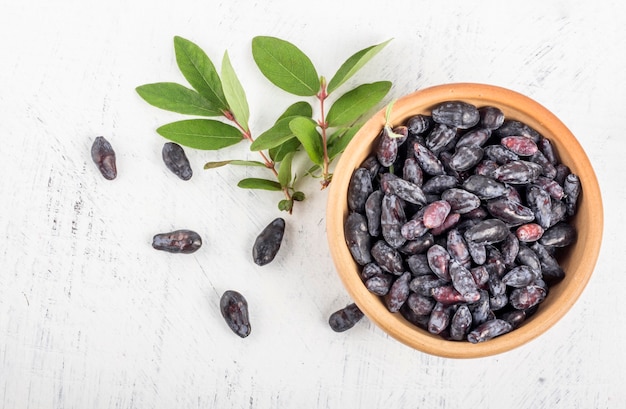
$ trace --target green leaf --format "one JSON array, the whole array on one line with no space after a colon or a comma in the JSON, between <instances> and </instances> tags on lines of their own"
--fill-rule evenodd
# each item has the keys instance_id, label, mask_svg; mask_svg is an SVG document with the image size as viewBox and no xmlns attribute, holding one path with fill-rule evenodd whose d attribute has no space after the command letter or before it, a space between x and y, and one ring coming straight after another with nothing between
<instances>
[{"instance_id":1,"label":"green leaf","mask_svg":"<svg viewBox=\"0 0 626 409\"><path fill-rule=\"evenodd\" d=\"M278 209L282 211L291 211L293 207L293 200L284 199L278 202Z\"/></svg>"},{"instance_id":2,"label":"green leaf","mask_svg":"<svg viewBox=\"0 0 626 409\"><path fill-rule=\"evenodd\" d=\"M250 150L257 151L269 149L270 155L275 162L280 162L284 156L280 157L274 157L272 151L276 152L281 151L280 146L286 143L290 142L286 147L285 154L296 150L301 145L289 127L289 122L297 116L303 116L309 118L312 116L312 108L309 103L301 101L293 104L286 109L284 113L280 116L272 127L257 137L254 142L250 145Z\"/></svg>"},{"instance_id":3,"label":"green leaf","mask_svg":"<svg viewBox=\"0 0 626 409\"><path fill-rule=\"evenodd\" d=\"M307 170L305 174L315 178L317 178L321 177L321 166L316 164L317 165L314 165Z\"/></svg>"},{"instance_id":4,"label":"green leaf","mask_svg":"<svg viewBox=\"0 0 626 409\"><path fill-rule=\"evenodd\" d=\"M300 148L301 144L299 140L294 135L292 138L286 141L280 145L274 148L271 148L269 151L270 158L275 162L281 162L288 153L295 152Z\"/></svg>"},{"instance_id":5,"label":"green leaf","mask_svg":"<svg viewBox=\"0 0 626 409\"><path fill-rule=\"evenodd\" d=\"M177 83L165 82L148 84L137 87L136 90L140 97L150 104L158 108L183 114L206 116L221 116L222 112L213 104L208 100L195 91Z\"/></svg>"},{"instance_id":6,"label":"green leaf","mask_svg":"<svg viewBox=\"0 0 626 409\"><path fill-rule=\"evenodd\" d=\"M265 167L265 163L258 161L236 160L226 160L222 161L216 161L208 162L204 165L204 169L209 169L218 168L227 165L253 166L261 167Z\"/></svg>"},{"instance_id":7,"label":"green leaf","mask_svg":"<svg viewBox=\"0 0 626 409\"><path fill-rule=\"evenodd\" d=\"M385 124L391 126L390 123L390 119L393 107L396 101L395 99L390 102L387 105L385 109Z\"/></svg>"},{"instance_id":8,"label":"green leaf","mask_svg":"<svg viewBox=\"0 0 626 409\"><path fill-rule=\"evenodd\" d=\"M361 125L353 125L353 126L339 130L333 134L328 138L327 149L330 162L331 161L344 151L348 144L361 127Z\"/></svg>"},{"instance_id":9,"label":"green leaf","mask_svg":"<svg viewBox=\"0 0 626 409\"><path fill-rule=\"evenodd\" d=\"M321 137L317 130L317 127L314 121L308 118L302 117L293 118L289 124L291 129L303 146L312 162L319 165L323 164L323 149Z\"/></svg>"},{"instance_id":10,"label":"green leaf","mask_svg":"<svg viewBox=\"0 0 626 409\"><path fill-rule=\"evenodd\" d=\"M282 190L281 185L277 182L272 180L257 178L247 178L240 181L237 186L241 188L252 189L257 189L274 191L278 191Z\"/></svg>"},{"instance_id":11,"label":"green leaf","mask_svg":"<svg viewBox=\"0 0 626 409\"><path fill-rule=\"evenodd\" d=\"M382 100L391 88L391 82L387 81L381 81L373 83L361 85L354 89L345 93L333 103L328 112L327 118L328 126L331 127L343 126L352 123Z\"/></svg>"},{"instance_id":12,"label":"green leaf","mask_svg":"<svg viewBox=\"0 0 626 409\"><path fill-rule=\"evenodd\" d=\"M283 188L288 187L291 181L292 177L292 163L294 152L287 154L281 162L278 171L278 181Z\"/></svg>"},{"instance_id":13,"label":"green leaf","mask_svg":"<svg viewBox=\"0 0 626 409\"><path fill-rule=\"evenodd\" d=\"M238 129L232 126L219 121L206 119L191 119L170 123L157 128L157 132L164 137L178 143L195 149L208 150L215 150L236 144L243 139L242 135Z\"/></svg>"},{"instance_id":14,"label":"green leaf","mask_svg":"<svg viewBox=\"0 0 626 409\"><path fill-rule=\"evenodd\" d=\"M277 120L277 122L282 119L287 117L296 116L312 117L313 113L312 107L308 102L304 101L299 101L289 106L281 116Z\"/></svg>"},{"instance_id":15,"label":"green leaf","mask_svg":"<svg viewBox=\"0 0 626 409\"><path fill-rule=\"evenodd\" d=\"M250 150L257 151L268 149L276 147L295 136L289 125L290 121L295 118L294 116L280 119L269 129L258 136L250 146Z\"/></svg>"},{"instance_id":16,"label":"green leaf","mask_svg":"<svg viewBox=\"0 0 626 409\"><path fill-rule=\"evenodd\" d=\"M320 81L317 72L310 59L299 49L294 45L288 42L274 37L262 36L258 36L252 39L252 51L253 57L259 69L265 77L278 87L290 93L300 96L315 96L320 89Z\"/></svg>"},{"instance_id":17,"label":"green leaf","mask_svg":"<svg viewBox=\"0 0 626 409\"><path fill-rule=\"evenodd\" d=\"M306 197L304 193L300 191L297 191L292 194L292 199L295 201L303 201L305 198Z\"/></svg>"},{"instance_id":18,"label":"green leaf","mask_svg":"<svg viewBox=\"0 0 626 409\"><path fill-rule=\"evenodd\" d=\"M229 106L231 112L239 124L244 130L248 131L249 109L245 92L232 66L227 52L225 52L222 62L221 74L224 94Z\"/></svg>"},{"instance_id":19,"label":"green leaf","mask_svg":"<svg viewBox=\"0 0 626 409\"><path fill-rule=\"evenodd\" d=\"M351 77L385 47L391 40L391 39L382 43L364 49L356 53L347 59L342 65L330 81L327 88L327 92L331 93Z\"/></svg>"},{"instance_id":20,"label":"green leaf","mask_svg":"<svg viewBox=\"0 0 626 409\"><path fill-rule=\"evenodd\" d=\"M174 41L176 60L180 71L194 89L201 95L212 103L217 109L224 110L228 109L228 104L224 95L221 81L213 63L202 49L192 42L176 35Z\"/></svg>"}]
</instances>

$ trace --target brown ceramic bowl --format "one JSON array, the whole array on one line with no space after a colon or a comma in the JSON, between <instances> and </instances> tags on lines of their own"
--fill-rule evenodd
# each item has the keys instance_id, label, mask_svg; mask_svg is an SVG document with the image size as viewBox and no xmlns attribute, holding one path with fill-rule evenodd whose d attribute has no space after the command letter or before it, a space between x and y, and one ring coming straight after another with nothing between
<instances>
[{"instance_id":1,"label":"brown ceramic bowl","mask_svg":"<svg viewBox=\"0 0 626 409\"><path fill-rule=\"evenodd\" d=\"M573 221L578 233L577 241L567 249L559 260L567 276L551 288L547 298L541 303L537 312L516 329L509 333L481 343L473 344L466 341L458 342L445 340L411 324L398 313L390 313L380 298L367 290L359 275L360 269L353 259L347 247L344 235L344 221L348 213L347 200L347 189L352 173L372 152L375 141L385 122L385 109L379 112L371 118L353 138L337 164L329 192L327 212L327 233L331 254L340 277L350 296L368 318L395 339L420 351L434 355L453 358L470 358L487 356L502 353L522 345L538 337L564 316L577 300L591 277L600 249L603 227L603 209L599 186L593 169L587 156L578 141L565 125L553 114L540 104L525 96L513 91L490 85L464 83L435 86L412 93L396 101L391 112L390 124L401 125L407 118L418 113L429 114L433 106L448 100L463 100L479 107L489 105L497 106L503 111L507 119L515 119L524 122L551 140L562 162L580 177L582 188L578 211Z\"/></svg>"}]
</instances>

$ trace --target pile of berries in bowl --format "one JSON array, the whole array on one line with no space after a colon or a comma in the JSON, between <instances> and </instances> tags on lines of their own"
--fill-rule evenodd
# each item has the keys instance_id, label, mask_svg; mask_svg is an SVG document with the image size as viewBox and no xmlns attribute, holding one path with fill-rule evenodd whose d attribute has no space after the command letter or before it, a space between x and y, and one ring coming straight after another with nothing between
<instances>
[{"instance_id":1,"label":"pile of berries in bowl","mask_svg":"<svg viewBox=\"0 0 626 409\"><path fill-rule=\"evenodd\" d=\"M496 86L464 83L431 87L405 96L371 118L354 137L336 166L328 202L327 229L330 250L341 280L357 307L372 321L397 340L424 352L445 357L466 358L497 354L527 343L555 324L577 300L591 276L599 253L603 226L602 204L598 183L586 153L568 128L546 108L522 94Z\"/></svg>"}]
</instances>

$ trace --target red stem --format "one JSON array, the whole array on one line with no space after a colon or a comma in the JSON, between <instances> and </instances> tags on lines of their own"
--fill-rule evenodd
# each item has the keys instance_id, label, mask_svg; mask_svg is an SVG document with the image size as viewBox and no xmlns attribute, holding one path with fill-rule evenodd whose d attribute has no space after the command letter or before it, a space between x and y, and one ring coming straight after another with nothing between
<instances>
[{"instance_id":1,"label":"red stem","mask_svg":"<svg viewBox=\"0 0 626 409\"><path fill-rule=\"evenodd\" d=\"M322 186L321 188L324 189L328 186L330 182L329 171L329 160L327 146L327 134L328 124L325 117L325 101L328 96L327 92L326 83L322 78L321 85L321 89L317 96L320 102L320 120L317 122L321 129L323 152Z\"/></svg>"},{"instance_id":2,"label":"red stem","mask_svg":"<svg viewBox=\"0 0 626 409\"><path fill-rule=\"evenodd\" d=\"M254 138L252 136L250 131L245 129L237 120L234 116L231 111L223 111L223 116L234 123L240 131L243 137L251 143L254 142ZM276 178L278 178L278 173L275 167L275 163L265 155L263 151L258 151L263 160L266 167L273 173ZM291 195L287 187L283 187L282 189L286 199L291 201L292 199ZM292 210L289 210L290 215Z\"/></svg>"}]
</instances>

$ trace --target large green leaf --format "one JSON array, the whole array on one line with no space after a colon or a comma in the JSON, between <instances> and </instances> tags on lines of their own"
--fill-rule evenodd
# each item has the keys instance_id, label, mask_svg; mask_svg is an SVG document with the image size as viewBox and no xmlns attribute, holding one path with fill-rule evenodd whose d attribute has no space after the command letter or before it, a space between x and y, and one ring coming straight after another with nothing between
<instances>
[{"instance_id":1,"label":"large green leaf","mask_svg":"<svg viewBox=\"0 0 626 409\"><path fill-rule=\"evenodd\" d=\"M157 128L157 132L164 137L178 143L195 149L208 150L215 150L236 144L244 138L241 133L237 128L219 121L206 119L191 119L170 123Z\"/></svg>"},{"instance_id":2,"label":"large green leaf","mask_svg":"<svg viewBox=\"0 0 626 409\"><path fill-rule=\"evenodd\" d=\"M323 164L323 148L321 136L317 130L317 125L313 120L303 117L296 117L290 121L290 128L296 136L303 146L312 162L319 165Z\"/></svg>"},{"instance_id":3,"label":"large green leaf","mask_svg":"<svg viewBox=\"0 0 626 409\"><path fill-rule=\"evenodd\" d=\"M328 112L327 121L329 127L335 127L347 125L355 121L362 115L371 109L385 97L391 87L391 82L387 81L381 81L369 84L364 84L352 90L347 92L334 102Z\"/></svg>"},{"instance_id":4,"label":"large green leaf","mask_svg":"<svg viewBox=\"0 0 626 409\"><path fill-rule=\"evenodd\" d=\"M278 181L282 187L288 187L291 181L292 177L292 163L294 152L287 154L284 158L280 163L278 173Z\"/></svg>"},{"instance_id":5,"label":"large green leaf","mask_svg":"<svg viewBox=\"0 0 626 409\"><path fill-rule=\"evenodd\" d=\"M159 108L178 113L191 115L210 116L221 116L222 113L215 105L195 91L177 83L165 82L142 85L136 88L137 93L147 102L152 105Z\"/></svg>"},{"instance_id":6,"label":"large green leaf","mask_svg":"<svg viewBox=\"0 0 626 409\"><path fill-rule=\"evenodd\" d=\"M237 186L242 188L251 189L258 189L274 191L278 191L282 190L280 183L272 180L257 178L247 178L240 181Z\"/></svg>"},{"instance_id":7,"label":"large green leaf","mask_svg":"<svg viewBox=\"0 0 626 409\"><path fill-rule=\"evenodd\" d=\"M252 55L258 67L265 77L278 87L290 93L300 96L315 96L320 89L320 81L316 70L310 59L299 49L294 45L288 42L274 37L262 36L258 36L252 39Z\"/></svg>"},{"instance_id":8,"label":"large green leaf","mask_svg":"<svg viewBox=\"0 0 626 409\"><path fill-rule=\"evenodd\" d=\"M191 86L220 110L225 110L229 108L223 90L221 81L213 63L202 49L192 42L176 35L174 42L176 59L179 69Z\"/></svg>"},{"instance_id":9,"label":"large green leaf","mask_svg":"<svg viewBox=\"0 0 626 409\"><path fill-rule=\"evenodd\" d=\"M223 90L231 112L241 127L245 130L249 130L248 122L249 118L249 108L245 92L232 66L227 52L225 52L222 62L221 74L222 80Z\"/></svg>"},{"instance_id":10,"label":"large green leaf","mask_svg":"<svg viewBox=\"0 0 626 409\"><path fill-rule=\"evenodd\" d=\"M351 77L385 47L391 40L391 39L382 43L364 49L354 54L345 61L330 81L327 88L327 92L331 93Z\"/></svg>"}]
</instances>

